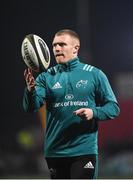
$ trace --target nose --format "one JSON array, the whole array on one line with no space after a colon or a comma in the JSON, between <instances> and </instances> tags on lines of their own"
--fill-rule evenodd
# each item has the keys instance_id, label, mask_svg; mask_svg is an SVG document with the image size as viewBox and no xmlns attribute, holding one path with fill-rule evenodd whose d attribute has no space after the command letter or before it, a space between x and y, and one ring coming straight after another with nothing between
<instances>
[{"instance_id":1,"label":"nose","mask_svg":"<svg viewBox=\"0 0 133 180\"><path fill-rule=\"evenodd\" d=\"M58 52L61 50L61 47L58 43L55 47L54 45L54 49L57 53Z\"/></svg>"}]
</instances>

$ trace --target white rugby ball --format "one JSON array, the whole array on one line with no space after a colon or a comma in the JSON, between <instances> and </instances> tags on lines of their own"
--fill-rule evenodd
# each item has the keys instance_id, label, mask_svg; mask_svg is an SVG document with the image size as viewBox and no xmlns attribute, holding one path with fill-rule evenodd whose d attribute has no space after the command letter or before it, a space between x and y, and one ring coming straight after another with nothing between
<instances>
[{"instance_id":1,"label":"white rugby ball","mask_svg":"<svg viewBox=\"0 0 133 180\"><path fill-rule=\"evenodd\" d=\"M21 53L24 61L27 66L34 71L39 72L44 71L49 67L50 63L50 53L49 49L47 45L43 39L37 35L33 34L27 34L22 43L21 49Z\"/></svg>"}]
</instances>

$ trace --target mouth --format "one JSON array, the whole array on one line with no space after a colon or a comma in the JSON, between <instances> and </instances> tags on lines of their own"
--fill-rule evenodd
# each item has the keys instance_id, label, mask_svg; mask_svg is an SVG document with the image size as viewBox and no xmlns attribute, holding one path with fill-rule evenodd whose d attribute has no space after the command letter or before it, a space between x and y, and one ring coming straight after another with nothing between
<instances>
[{"instance_id":1,"label":"mouth","mask_svg":"<svg viewBox=\"0 0 133 180\"><path fill-rule=\"evenodd\" d=\"M54 56L58 57L63 56L64 58L64 54L57 54Z\"/></svg>"}]
</instances>

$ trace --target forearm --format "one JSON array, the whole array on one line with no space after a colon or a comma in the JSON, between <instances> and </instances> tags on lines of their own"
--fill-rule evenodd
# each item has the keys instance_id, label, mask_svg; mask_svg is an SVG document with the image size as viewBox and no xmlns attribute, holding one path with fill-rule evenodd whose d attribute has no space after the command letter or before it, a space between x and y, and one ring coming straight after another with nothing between
<instances>
[{"instance_id":1,"label":"forearm","mask_svg":"<svg viewBox=\"0 0 133 180\"><path fill-rule=\"evenodd\" d=\"M35 91L35 89L33 92L29 92L26 87L25 89L23 99L23 107L26 112L36 112L42 105L42 103L40 102L38 97L36 96Z\"/></svg>"},{"instance_id":2,"label":"forearm","mask_svg":"<svg viewBox=\"0 0 133 180\"><path fill-rule=\"evenodd\" d=\"M104 105L105 106L100 107L92 108L93 112L93 118L99 120L104 120L113 119L119 115L120 111L118 104L115 102L109 102Z\"/></svg>"}]
</instances>

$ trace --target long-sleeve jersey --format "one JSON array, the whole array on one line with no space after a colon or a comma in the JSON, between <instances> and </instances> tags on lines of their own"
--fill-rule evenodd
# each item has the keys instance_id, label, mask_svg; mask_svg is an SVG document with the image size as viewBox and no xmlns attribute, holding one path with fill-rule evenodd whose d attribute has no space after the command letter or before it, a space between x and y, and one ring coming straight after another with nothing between
<instances>
[{"instance_id":1,"label":"long-sleeve jersey","mask_svg":"<svg viewBox=\"0 0 133 180\"><path fill-rule=\"evenodd\" d=\"M105 74L99 69L93 66L86 64L80 62L79 58L76 58L64 64L59 64L38 75L36 79L36 84L35 89L32 93L25 89L23 101L23 106L26 112L35 112L46 102L47 113L46 116L46 125L44 146L45 150L45 157L67 157L98 153L97 139L98 131L98 121L113 119L118 116L120 110L115 96L112 90L109 82ZM91 120L82 119L78 116L73 113L76 110L82 108L91 108L93 111L93 119Z\"/></svg>"}]
</instances>

